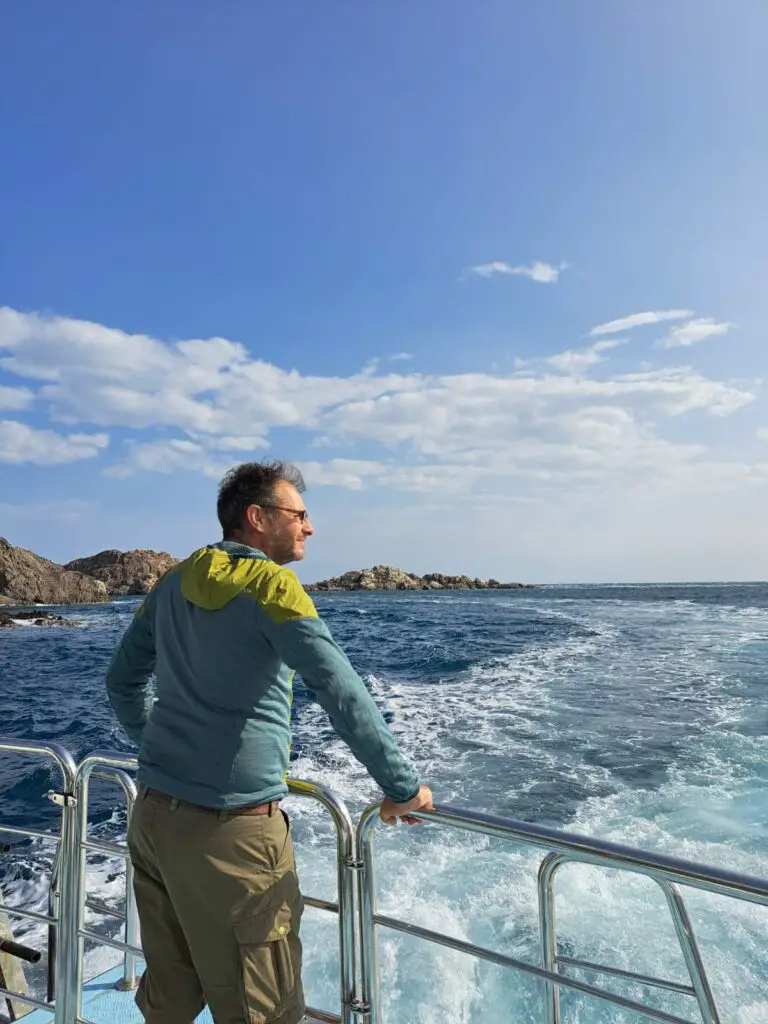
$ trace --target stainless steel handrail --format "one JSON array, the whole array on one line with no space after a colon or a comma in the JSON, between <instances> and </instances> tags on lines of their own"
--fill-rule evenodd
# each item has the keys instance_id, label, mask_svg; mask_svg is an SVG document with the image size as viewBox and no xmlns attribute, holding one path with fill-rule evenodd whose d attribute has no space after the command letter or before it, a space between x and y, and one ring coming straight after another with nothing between
<instances>
[{"instance_id":1,"label":"stainless steel handrail","mask_svg":"<svg viewBox=\"0 0 768 1024\"><path fill-rule=\"evenodd\" d=\"M670 1024L692 1024L683 1018L645 1005L562 974L560 967L573 967L660 988L696 998L705 1024L719 1024L717 1010L683 899L677 887L683 885L768 906L768 883L764 880L535 825L444 806L416 815L420 820L526 844L547 851L539 870L540 923L543 964L531 964L376 912L372 842L379 804L367 808L354 831L346 805L332 791L312 783L289 779L290 794L316 799L330 811L337 833L337 902L306 897L307 904L339 915L340 982L341 1016L309 1008L309 1019L347 1024L361 1018L368 1024L382 1024L376 943L377 926L384 926L532 975L545 983L547 1024L559 1024L558 992L564 987ZM135 958L140 957L127 847L87 837L89 780L100 775L120 784L126 795L129 817L136 789L127 772L136 768L135 758L113 751L94 751L77 768L68 752L58 745L0 739L0 751L41 756L55 762L65 781L61 791L48 794L62 810L62 836L0 825L0 831L58 843L59 907L47 915L7 907L8 913L49 925L60 933L55 955L59 990L54 1009L54 1024L82 1023L83 948L87 938L125 953L124 986L135 984ZM691 979L691 986L557 954L553 886L558 869L571 861L634 872L651 878L664 892ZM125 916L114 911L114 916L125 920L125 942L99 935L85 927L85 909L110 910L86 897L85 858L89 850L126 859L128 884ZM2 989L0 994L51 1010L49 1002Z\"/></svg>"},{"instance_id":2,"label":"stainless steel handrail","mask_svg":"<svg viewBox=\"0 0 768 1024\"><path fill-rule=\"evenodd\" d=\"M357 957L355 903L357 881L356 876L357 865L355 843L355 831L348 809L342 800L329 788L301 780L288 778L289 792L293 795L313 798L321 803L331 814L337 833L337 909L339 921L340 995L342 1024L352 1024L357 1011L356 999ZM331 1015L309 1008L306 1015L320 1021L332 1020ZM334 908L325 901L306 899L310 905L334 912Z\"/></svg>"},{"instance_id":3,"label":"stainless steel handrail","mask_svg":"<svg viewBox=\"0 0 768 1024\"><path fill-rule=\"evenodd\" d=\"M68 982L73 992L74 1021L82 1021L83 958L85 940L99 942L124 953L127 963L142 954L136 943L137 929L126 930L125 942L99 935L85 928L84 916L87 899L85 872L85 851L91 850L123 857L130 872L130 860L126 846L87 838L89 780L92 775L106 774L111 778L137 768L137 760L132 756L113 751L95 751L83 760L77 768L75 789L77 802L77 846L73 858L77 866L74 906L75 916L70 922L70 940L76 953L72 963ZM355 997L357 969L356 963L355 874L356 867L353 825L348 811L342 800L328 788L300 780L288 779L290 794L315 799L330 812L337 834L337 903L307 898L307 904L337 913L339 917L340 984L341 1016L310 1008L306 1011L309 1018L320 1021L352 1024L356 1012ZM127 969L121 987L130 987ZM130 921L134 916L126 902L126 916Z\"/></svg>"},{"instance_id":4,"label":"stainless steel handrail","mask_svg":"<svg viewBox=\"0 0 768 1024\"><path fill-rule=\"evenodd\" d=\"M567 863L595 863L592 859L585 861L578 855L553 852L544 858L538 871L538 892L542 950L545 968L556 973L560 964L577 967L621 977L649 987L671 990L696 998L704 1024L720 1024L720 1019L692 925L681 893L677 885L668 881L659 873L650 874L633 867L607 863L600 866L646 874L661 888L666 900L692 985L684 986L668 980L593 964L573 958L558 957L554 905L554 883L557 872ZM559 991L557 985L548 980L545 984L546 1012L547 1024L560 1024Z\"/></svg>"},{"instance_id":5,"label":"stainless steel handrail","mask_svg":"<svg viewBox=\"0 0 768 1024\"><path fill-rule=\"evenodd\" d=\"M121 787L125 795L129 819L130 809L136 797L135 783L126 773L116 768L108 771L94 771L92 775L113 781ZM53 917L57 916L59 901L59 879L62 856L62 845L58 844L51 872L51 878L48 897L49 915ZM53 1002L56 990L55 953L57 937L56 931L52 926L49 930L48 948L47 1001ZM98 901L86 900L86 907L96 912L126 921L126 915L112 909ZM126 953L124 968L124 984L126 988L135 987L135 957ZM127 903L133 901L132 888L128 883L132 880L132 869L130 863L127 864L126 893Z\"/></svg>"},{"instance_id":6,"label":"stainless steel handrail","mask_svg":"<svg viewBox=\"0 0 768 1024\"><path fill-rule=\"evenodd\" d=\"M0 752L23 754L52 761L60 773L63 785L60 792L52 792L48 794L61 809L61 827L59 835L44 833L38 831L0 826L0 831L58 843L62 862L69 863L72 859L67 853L74 848L75 830L75 814L74 795L76 767L73 757L64 747L56 743L42 743L0 736ZM49 915L33 915L29 912L22 913L11 908L3 908L12 916L44 921L59 934L66 925L65 909L71 905L72 891L72 873L64 870L60 878L60 907L49 904ZM71 1017L70 1008L70 992L65 987L56 1001L54 1011L54 1024L68 1024ZM49 952L55 952L55 974L60 977L66 975L68 968L66 942L59 941L49 946ZM15 993L2 991L0 995L7 995L35 1006L50 1008L50 1004Z\"/></svg>"},{"instance_id":7,"label":"stainless steel handrail","mask_svg":"<svg viewBox=\"0 0 768 1024\"><path fill-rule=\"evenodd\" d=\"M129 823L137 793L136 784L123 768L121 759L133 764L134 758L116 753L106 759L97 752L88 756L78 765L75 782L75 792L77 804L77 845L75 855L77 866L76 910L77 918L77 941L72 947L76 952L75 970L72 976L75 994L74 1001L76 1016L81 1017L83 959L85 938L94 936L85 928L85 914L88 904L86 885L86 860L88 851L120 857L126 862L125 897L123 979L119 983L121 988L128 990L136 988L136 943L138 932L138 921L133 884L133 870L123 848L115 844L108 844L88 837L88 826L90 779L95 777L114 782L122 789L126 800L126 822Z\"/></svg>"},{"instance_id":8,"label":"stainless steel handrail","mask_svg":"<svg viewBox=\"0 0 768 1024\"><path fill-rule=\"evenodd\" d=\"M696 996L706 1024L718 1024L717 1012L690 921L676 886L680 884L768 906L768 881L713 867L706 867L661 854L644 853L625 846L517 821L443 805L413 816L426 823L454 827L551 851L539 873L539 887L550 885L558 867L566 860L631 871L652 878L664 891L693 985L683 994ZM379 925L432 941L494 963L516 969L543 980L547 997L547 1024L558 1024L556 991L563 986L670 1024L692 1024L684 1018L656 1009L561 974L557 970L558 963L568 964L567 958L557 958L551 891L540 904L540 920L544 966L535 965L377 913L373 855L373 836L379 809L378 802L365 810L357 827L357 842L361 865L358 880L361 976L361 1000L370 1013L370 1024L382 1024L376 932ZM633 979L680 991L677 983L635 975ZM585 967L600 970L599 965L581 963ZM621 973L609 968L606 973Z\"/></svg>"}]
</instances>

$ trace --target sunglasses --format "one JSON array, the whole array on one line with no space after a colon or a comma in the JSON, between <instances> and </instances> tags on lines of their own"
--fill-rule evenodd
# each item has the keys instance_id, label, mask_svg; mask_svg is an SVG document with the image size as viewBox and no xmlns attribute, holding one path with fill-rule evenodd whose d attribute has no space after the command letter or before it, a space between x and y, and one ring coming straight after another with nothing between
<instances>
[{"instance_id":1,"label":"sunglasses","mask_svg":"<svg viewBox=\"0 0 768 1024\"><path fill-rule=\"evenodd\" d=\"M299 510L282 506L274 505L263 505L262 507L286 512L296 518L299 522L303 523L309 520L309 512L305 509Z\"/></svg>"}]
</instances>

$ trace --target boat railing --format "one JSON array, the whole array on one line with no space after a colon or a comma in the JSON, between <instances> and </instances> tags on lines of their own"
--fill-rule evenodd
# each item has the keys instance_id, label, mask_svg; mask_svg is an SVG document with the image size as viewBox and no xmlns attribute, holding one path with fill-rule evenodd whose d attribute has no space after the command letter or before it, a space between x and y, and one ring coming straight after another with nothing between
<instances>
[{"instance_id":1,"label":"boat railing","mask_svg":"<svg viewBox=\"0 0 768 1024\"><path fill-rule=\"evenodd\" d=\"M120 986L127 989L136 987L135 965L142 952L137 944L138 922L133 894L131 867L127 846L88 837L89 793L90 778L97 776L118 781L123 787L127 798L129 815L136 797L135 783L125 772L137 769L135 757L113 751L96 751L84 759L76 769L75 788L78 839L74 856L77 864L72 892L72 913L74 917L75 954L70 963L69 988L73 993L74 1019L80 1024L90 1024L82 1015L83 969L84 943L88 941L108 946L123 953L124 970ZM340 1005L347 1010L344 1017L315 1008L307 1009L308 1019L335 1024L340 1021L350 1024L353 1015L356 969L355 951L354 868L354 828L347 808L331 790L313 783L289 779L290 794L316 800L328 810L335 825L337 840L337 900L333 902L309 896L304 897L305 903L318 909L337 914L339 919L338 938L340 962ZM123 940L104 936L86 928L85 908L104 911L101 906L87 897L86 856L88 851L121 858L126 861L126 913L118 916L125 919L125 934Z\"/></svg>"},{"instance_id":2,"label":"boat railing","mask_svg":"<svg viewBox=\"0 0 768 1024\"><path fill-rule=\"evenodd\" d=\"M133 889L133 875L130 860L126 858L126 913L122 912L101 901L91 898L85 899L85 907L103 916L111 917L126 922L126 942L131 942L131 935L135 939L137 921ZM126 799L126 821L128 821L137 795L135 782L126 772L116 768L105 768L101 770L92 771L91 775L113 781L122 789ZM58 843L52 867L48 898L49 913L54 916L58 913L62 846ZM55 995L55 957L56 929L50 929L48 947L48 969L47 1002L53 1002ZM135 955L126 953L124 961L124 971L123 986L127 989L135 988ZM98 852L113 854L113 844L105 843ZM98 839L85 843L88 849L99 850ZM77 775L76 771L75 790L77 786Z\"/></svg>"},{"instance_id":3,"label":"boat railing","mask_svg":"<svg viewBox=\"0 0 768 1024\"><path fill-rule=\"evenodd\" d=\"M720 1019L691 922L678 884L763 905L768 905L768 881L659 854L646 853L621 845L485 814L473 813L450 806L436 806L435 811L416 815L422 822L478 833L547 851L538 870L538 897L542 964L536 965L404 921L379 914L376 910L373 840L378 804L366 809L357 828L358 849L361 860L360 897L360 945L362 1000L370 1009L370 1024L382 1024L376 932L378 927L384 927L451 948L495 964L517 970L540 979L543 984L546 1024L560 1024L559 989L568 988L668 1024L699 1024L692 1021L561 974L559 967L575 967L694 997L704 1024L720 1024ZM570 861L645 875L658 884L664 893L691 982L691 986L573 958L558 955L555 914L555 880L558 870Z\"/></svg>"},{"instance_id":4,"label":"boat railing","mask_svg":"<svg viewBox=\"0 0 768 1024\"><path fill-rule=\"evenodd\" d=\"M9 918L29 921L45 925L48 930L48 1001L41 1000L26 993L0 988L0 996L8 1001L9 1009L12 1001L24 1003L37 1008L50 1009L56 978L67 974L68 947L61 934L67 923L62 910L62 899L70 899L71 873L67 870L72 861L69 851L73 850L75 837L74 790L77 767L71 754L60 744L0 738L0 753L24 755L58 770L61 784L58 789L51 789L44 795L62 810L58 832L46 832L0 823L0 833L55 844L55 849L52 873L56 874L57 885L50 885L47 914L42 914L19 907L7 906L0 899L0 908ZM66 1020L69 1008L66 992L61 992L57 1001L57 1022Z\"/></svg>"},{"instance_id":5,"label":"boat railing","mask_svg":"<svg viewBox=\"0 0 768 1024\"><path fill-rule=\"evenodd\" d=\"M559 991L568 989L666 1024L699 1023L567 975L566 969L577 969L693 998L704 1024L720 1024L720 1018L680 885L768 906L768 881L545 827L445 806L415 815L426 824L472 832L542 850L538 874L540 964L532 963L377 912L373 844L379 804L366 808L355 831L346 804L329 789L309 782L289 780L290 794L315 799L329 811L336 830L337 900L331 901L305 896L307 905L338 915L340 1015L320 1009L308 1009L308 1019L345 1024L384 1024L381 1007L377 934L380 928L392 929L537 978L541 984L544 1024L561 1024ZM45 924L59 933L54 962L58 990L54 1006L24 994L0 988L0 995L54 1011L54 1024L89 1024L82 1016L83 951L86 940L107 945L123 953L122 988L136 987L136 960L141 956L127 847L88 835L89 784L92 777L103 777L122 786L129 816L137 790L128 773L137 767L133 756L111 751L96 751L76 766L68 752L56 745L0 739L0 752L30 755L53 763L62 774L63 789L47 794L63 811L60 834L0 825L0 832L57 843L55 900L48 916L1 905L11 915ZM661 887L691 984L655 977L558 953L555 879L564 865L577 863L644 875ZM88 851L123 858L126 863L126 896L124 915L87 896L85 865ZM123 939L107 937L85 927L86 909L119 917L125 926Z\"/></svg>"}]
</instances>

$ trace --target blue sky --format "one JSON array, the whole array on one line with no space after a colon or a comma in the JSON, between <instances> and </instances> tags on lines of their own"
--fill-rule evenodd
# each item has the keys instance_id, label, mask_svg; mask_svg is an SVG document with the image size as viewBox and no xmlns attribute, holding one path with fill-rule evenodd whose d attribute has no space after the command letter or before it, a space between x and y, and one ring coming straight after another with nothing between
<instances>
[{"instance_id":1,"label":"blue sky","mask_svg":"<svg viewBox=\"0 0 768 1024\"><path fill-rule=\"evenodd\" d=\"M763 332L767 317L768 72L763 56L768 10L756 2L673 4L453 2L206 3L194 0L117 4L28 2L7 7L0 51L0 535L60 561L108 547L153 547L181 555L216 536L215 481L234 462L265 455L293 458L306 472L317 535L300 573L305 580L372 563L537 581L768 578L768 413Z\"/></svg>"}]
</instances>

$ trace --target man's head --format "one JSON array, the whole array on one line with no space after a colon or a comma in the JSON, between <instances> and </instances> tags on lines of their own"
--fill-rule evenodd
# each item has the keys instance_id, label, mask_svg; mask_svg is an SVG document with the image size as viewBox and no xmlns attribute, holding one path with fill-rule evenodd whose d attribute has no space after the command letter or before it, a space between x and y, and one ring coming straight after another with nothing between
<instances>
[{"instance_id":1,"label":"man's head","mask_svg":"<svg viewBox=\"0 0 768 1024\"><path fill-rule=\"evenodd\" d=\"M298 469L288 462L276 461L243 463L231 469L222 480L218 491L217 512L225 540L235 540L259 549L276 563L282 565L304 558L306 538L314 533L301 496L305 489L304 479Z\"/></svg>"}]
</instances>

